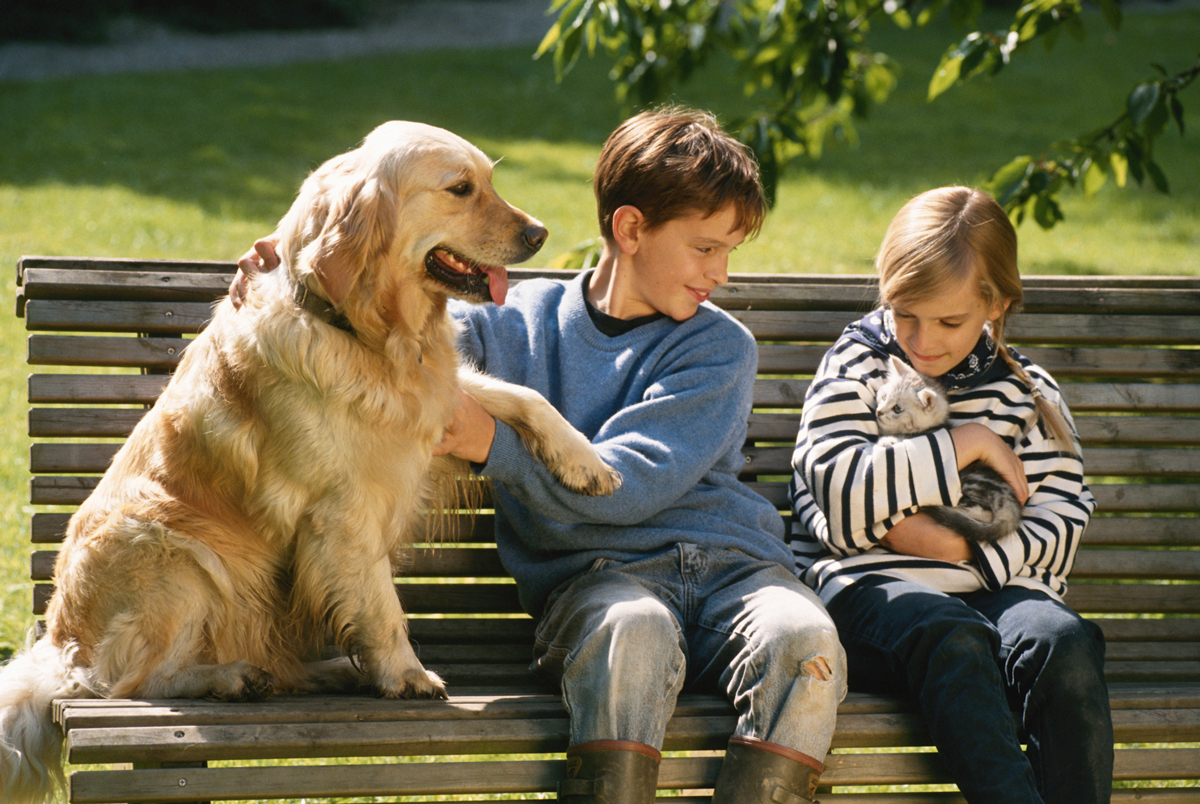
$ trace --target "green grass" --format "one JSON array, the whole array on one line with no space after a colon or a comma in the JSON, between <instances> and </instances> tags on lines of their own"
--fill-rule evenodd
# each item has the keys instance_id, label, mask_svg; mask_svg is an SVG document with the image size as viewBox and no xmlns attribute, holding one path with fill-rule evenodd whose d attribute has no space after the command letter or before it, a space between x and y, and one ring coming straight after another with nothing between
<instances>
[{"instance_id":1,"label":"green grass","mask_svg":"<svg viewBox=\"0 0 1200 804\"><path fill-rule=\"evenodd\" d=\"M281 217L306 173L326 158L355 145L372 127L388 119L415 119L450 128L500 159L495 180L505 198L544 220L553 234L539 265L596 234L589 176L603 139L620 120L603 65L585 61L560 85L547 61L532 62L529 48L378 56L342 62L176 74L93 77L0 86L0 265L10 272L21 254L234 259ZM893 99L860 125L858 148L832 147L819 163L797 165L781 186L778 203L759 239L738 249L734 271L863 272L895 209L919 190L952 182L975 184L1018 153L1039 153L1052 140L1108 124L1133 82L1152 75L1151 61L1177 71L1194 59L1200 10L1156 7L1155 11L1129 11L1123 31L1115 37L1093 18L1084 44L1064 38L1050 54L1037 47L993 80L955 89L931 105L924 102L927 80L943 49L962 34L945 27L914 33L880 29L877 46L900 60L905 73ZM1067 222L1048 234L1028 224L1021 228L1023 269L1028 273L1200 275L1200 138L1181 139L1173 130L1161 140L1158 155L1172 182L1172 195L1108 186L1092 199L1066 198ZM24 333L17 318L0 316L0 397L9 419L0 430L0 658L20 644L29 625L28 442L25 434ZM680 100L711 108L738 106L741 89L724 64L712 70ZM1194 130L1200 90L1185 98Z\"/></svg>"}]
</instances>

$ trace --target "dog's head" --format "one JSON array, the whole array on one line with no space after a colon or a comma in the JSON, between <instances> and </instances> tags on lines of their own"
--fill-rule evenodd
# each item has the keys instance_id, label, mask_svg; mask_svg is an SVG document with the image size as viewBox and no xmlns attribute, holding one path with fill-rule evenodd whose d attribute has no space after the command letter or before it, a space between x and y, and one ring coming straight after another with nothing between
<instances>
[{"instance_id":1,"label":"dog's head","mask_svg":"<svg viewBox=\"0 0 1200 804\"><path fill-rule=\"evenodd\" d=\"M503 303L507 287L506 265L526 260L538 251L548 235L541 223L501 199L491 184L493 163L476 147L446 130L418 123L393 121L379 126L354 150L325 162L306 180L294 204L279 224L280 254L298 282L321 294L349 318L355 329L420 325L404 319L421 313L421 295L428 307L450 295L471 301Z\"/></svg>"}]
</instances>

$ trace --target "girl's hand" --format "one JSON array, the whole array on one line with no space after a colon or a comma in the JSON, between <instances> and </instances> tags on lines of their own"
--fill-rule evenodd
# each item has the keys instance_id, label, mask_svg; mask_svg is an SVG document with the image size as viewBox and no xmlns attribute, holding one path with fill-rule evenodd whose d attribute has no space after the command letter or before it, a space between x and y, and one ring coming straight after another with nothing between
<instances>
[{"instance_id":1,"label":"girl's hand","mask_svg":"<svg viewBox=\"0 0 1200 804\"><path fill-rule=\"evenodd\" d=\"M950 433L956 450L959 471L974 461L981 460L1000 474L1014 490L1019 501L1024 504L1029 496L1029 489L1022 461L1005 443L1002 439L986 426L978 423L968 423L951 429Z\"/></svg>"},{"instance_id":2,"label":"girl's hand","mask_svg":"<svg viewBox=\"0 0 1200 804\"><path fill-rule=\"evenodd\" d=\"M937 524L925 514L915 514L902 520L893 527L881 541L881 545L899 554L927 558L955 563L960 563L972 560L974 555L966 539L954 532Z\"/></svg>"},{"instance_id":3,"label":"girl's hand","mask_svg":"<svg viewBox=\"0 0 1200 804\"><path fill-rule=\"evenodd\" d=\"M239 269L230 287L230 296L234 307L239 308L244 304L248 288L249 278L259 273L271 271L281 263L278 254L279 239L275 234L256 241L251 249L238 260Z\"/></svg>"},{"instance_id":4,"label":"girl's hand","mask_svg":"<svg viewBox=\"0 0 1200 804\"><path fill-rule=\"evenodd\" d=\"M495 435L496 421L472 395L460 389L458 403L452 420L447 424L442 441L432 450L435 456L448 455L479 464L487 462Z\"/></svg>"}]
</instances>

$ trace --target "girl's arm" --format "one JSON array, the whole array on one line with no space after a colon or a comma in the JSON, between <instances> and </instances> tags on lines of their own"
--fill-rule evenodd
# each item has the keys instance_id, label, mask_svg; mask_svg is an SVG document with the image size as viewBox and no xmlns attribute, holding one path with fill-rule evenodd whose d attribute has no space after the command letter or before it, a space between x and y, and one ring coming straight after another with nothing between
<instances>
[{"instance_id":1,"label":"girl's arm","mask_svg":"<svg viewBox=\"0 0 1200 804\"><path fill-rule=\"evenodd\" d=\"M1063 450L1057 442L1047 438L1041 427L1033 427L1018 446L1017 453L1022 460L1031 488L1018 531L994 544L973 546L977 561L984 574L989 588L999 588L1017 574L1037 578L1057 589L1064 587L1085 528L1095 507L1095 500L1085 482L1079 444L1073 443L1073 452ZM1058 389L1049 378L1035 375L1045 398L1058 402L1068 422L1070 417Z\"/></svg>"},{"instance_id":2,"label":"girl's arm","mask_svg":"<svg viewBox=\"0 0 1200 804\"><path fill-rule=\"evenodd\" d=\"M959 495L958 452L949 430L904 439L888 446L881 445L874 413L875 394L885 375L885 362L866 346L844 339L828 352L815 377L806 400L793 461L798 483L803 482L824 518L826 526L814 531L829 550L841 556L855 555L883 545L891 530L920 505L950 505ZM920 549L905 538L915 533L906 530L895 533L893 542L898 551Z\"/></svg>"}]
</instances>

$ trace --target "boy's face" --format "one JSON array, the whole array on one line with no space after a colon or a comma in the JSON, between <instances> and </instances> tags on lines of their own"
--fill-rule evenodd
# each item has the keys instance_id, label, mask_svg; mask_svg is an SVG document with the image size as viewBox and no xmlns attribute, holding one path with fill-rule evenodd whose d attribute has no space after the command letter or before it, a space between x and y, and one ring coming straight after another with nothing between
<instances>
[{"instance_id":1,"label":"boy's face","mask_svg":"<svg viewBox=\"0 0 1200 804\"><path fill-rule=\"evenodd\" d=\"M662 313L677 321L684 321L694 316L700 304L706 300L713 289L728 282L728 256L746 237L743 229L735 229L737 216L735 207L729 206L705 218L701 213L670 220L656 229L638 231L636 250L632 253L633 273L622 307L622 318L634 318L655 313Z\"/></svg>"}]
</instances>

